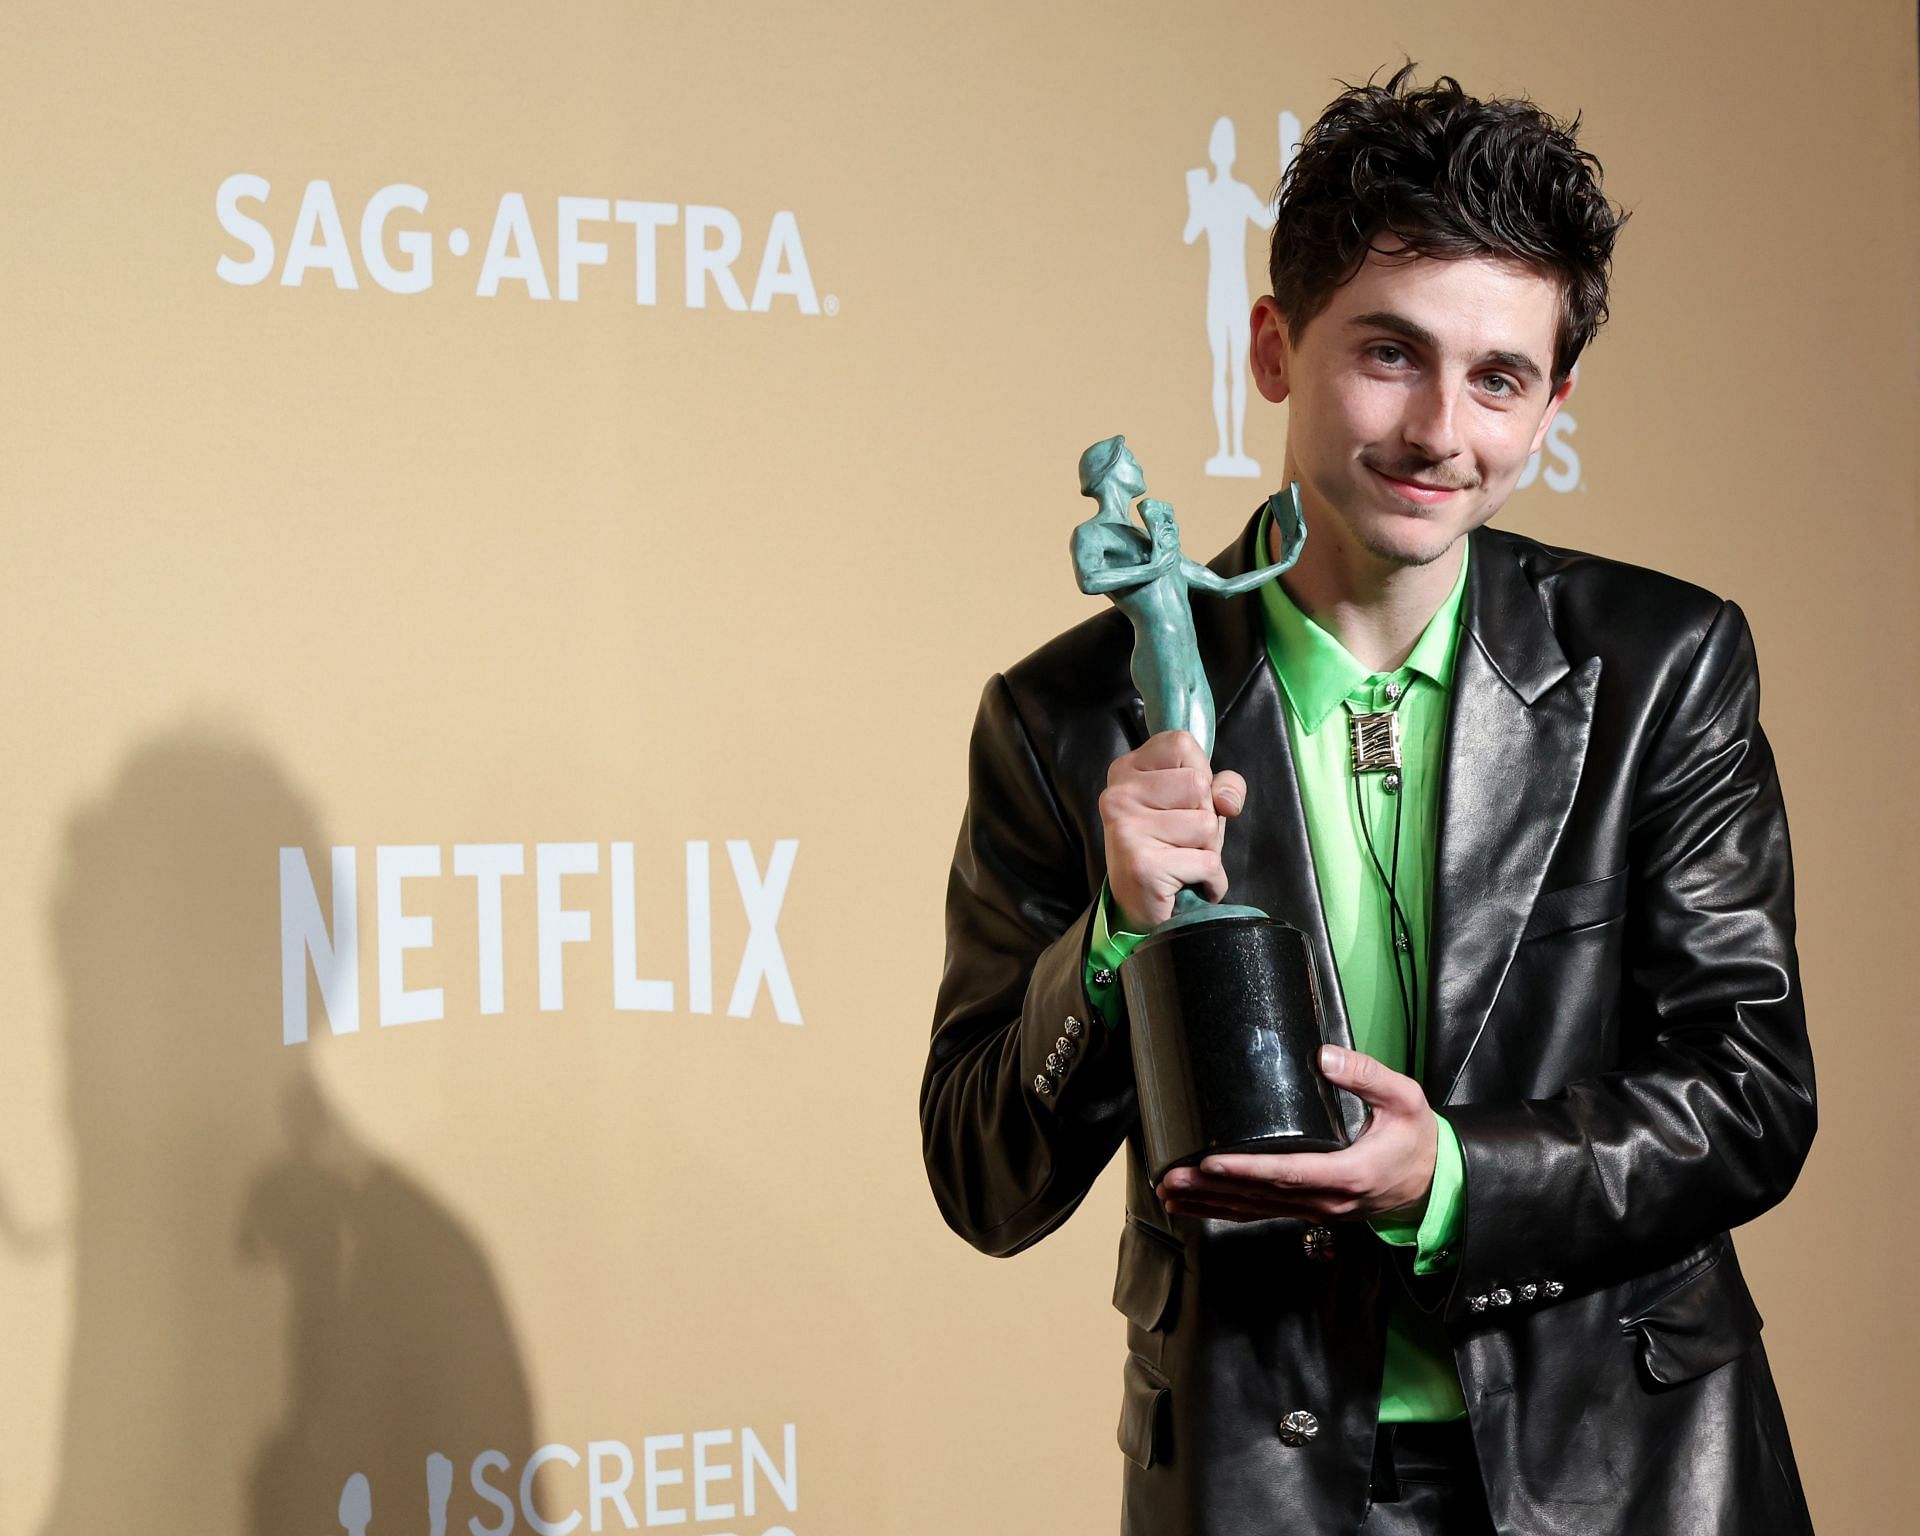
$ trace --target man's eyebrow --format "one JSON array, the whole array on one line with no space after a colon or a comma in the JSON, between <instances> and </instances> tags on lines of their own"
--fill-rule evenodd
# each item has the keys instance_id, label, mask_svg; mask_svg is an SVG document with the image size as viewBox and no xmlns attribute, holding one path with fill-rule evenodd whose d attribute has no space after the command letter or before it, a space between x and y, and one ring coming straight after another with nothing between
<instances>
[{"instance_id":1,"label":"man's eyebrow","mask_svg":"<svg viewBox=\"0 0 1920 1536\"><path fill-rule=\"evenodd\" d=\"M1497 350L1486 354L1485 360L1499 367L1505 368L1532 382L1540 382L1544 377L1543 371L1532 359L1521 353L1503 350Z\"/></svg>"},{"instance_id":2,"label":"man's eyebrow","mask_svg":"<svg viewBox=\"0 0 1920 1536\"><path fill-rule=\"evenodd\" d=\"M1354 328L1382 329L1394 333L1434 351L1440 350L1438 340L1429 330L1408 318L1390 311L1374 311L1355 316L1348 323Z\"/></svg>"},{"instance_id":3,"label":"man's eyebrow","mask_svg":"<svg viewBox=\"0 0 1920 1536\"><path fill-rule=\"evenodd\" d=\"M1408 318L1391 311L1375 311L1352 317L1348 323L1352 327L1384 330L1401 336L1431 351L1438 352L1440 348L1438 340L1429 330ZM1497 350L1485 354L1484 361L1509 370L1532 382L1544 380L1544 370L1525 354L1508 350Z\"/></svg>"}]
</instances>

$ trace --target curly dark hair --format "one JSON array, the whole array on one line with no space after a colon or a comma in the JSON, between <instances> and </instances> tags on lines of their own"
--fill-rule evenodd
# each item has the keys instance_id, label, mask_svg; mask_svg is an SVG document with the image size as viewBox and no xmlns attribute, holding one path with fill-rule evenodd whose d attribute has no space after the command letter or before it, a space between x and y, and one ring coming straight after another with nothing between
<instances>
[{"instance_id":1,"label":"curly dark hair","mask_svg":"<svg viewBox=\"0 0 1920 1536\"><path fill-rule=\"evenodd\" d=\"M1608 313L1608 282L1614 238L1628 216L1600 191L1601 162L1575 143L1580 119L1563 124L1526 99L1475 99L1444 74L1424 89L1411 86L1415 63L1409 61L1384 84L1348 85L1308 131L1281 184L1269 263L1273 296L1295 338L1363 264L1370 246L1384 232L1415 254L1445 259L1479 255L1509 256L1560 281L1561 309L1553 368L1555 385L1564 379Z\"/></svg>"}]
</instances>

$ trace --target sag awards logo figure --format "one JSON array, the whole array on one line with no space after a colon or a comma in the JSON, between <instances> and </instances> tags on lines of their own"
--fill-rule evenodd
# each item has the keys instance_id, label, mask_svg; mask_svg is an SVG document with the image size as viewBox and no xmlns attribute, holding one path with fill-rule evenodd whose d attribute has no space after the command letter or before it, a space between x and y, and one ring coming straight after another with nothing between
<instances>
[{"instance_id":1,"label":"sag awards logo figure","mask_svg":"<svg viewBox=\"0 0 1920 1536\"><path fill-rule=\"evenodd\" d=\"M1202 168L1187 171L1188 216L1183 239L1190 246L1204 233L1208 246L1207 332L1212 362L1212 404L1217 436L1217 450L1205 467L1209 476L1252 478L1260 476L1262 467L1243 450L1251 302L1246 269L1246 233L1249 225L1270 231L1275 221L1274 204L1231 175L1237 153L1234 123L1224 115L1215 122L1208 150L1214 175ZM1281 112L1278 122L1280 176L1284 175L1299 144L1302 129L1291 112Z\"/></svg>"}]
</instances>

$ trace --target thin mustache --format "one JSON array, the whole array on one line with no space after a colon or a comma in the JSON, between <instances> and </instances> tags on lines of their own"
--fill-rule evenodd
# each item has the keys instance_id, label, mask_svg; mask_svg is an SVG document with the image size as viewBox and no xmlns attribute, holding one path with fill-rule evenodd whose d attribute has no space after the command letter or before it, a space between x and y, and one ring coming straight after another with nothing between
<instances>
[{"instance_id":1,"label":"thin mustache","mask_svg":"<svg viewBox=\"0 0 1920 1536\"><path fill-rule=\"evenodd\" d=\"M1454 490L1471 488L1475 482L1434 481L1426 478L1423 471L1406 472L1396 468L1389 468L1369 462L1367 466L1383 474L1393 478L1430 487Z\"/></svg>"}]
</instances>

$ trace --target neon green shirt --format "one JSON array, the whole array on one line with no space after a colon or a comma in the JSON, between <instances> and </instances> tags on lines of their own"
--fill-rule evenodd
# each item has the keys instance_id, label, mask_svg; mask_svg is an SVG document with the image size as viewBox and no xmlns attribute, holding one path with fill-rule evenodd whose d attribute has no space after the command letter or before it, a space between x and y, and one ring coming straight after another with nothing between
<instances>
[{"instance_id":1,"label":"neon green shirt","mask_svg":"<svg viewBox=\"0 0 1920 1536\"><path fill-rule=\"evenodd\" d=\"M1287 704L1285 715L1324 915L1356 1048L1397 1070L1408 1071L1396 958L1410 991L1425 1001L1428 990L1432 877L1446 711L1458 646L1467 561L1464 554L1456 582L1399 670L1372 675L1326 630L1300 611L1277 580L1260 588L1269 657ZM1422 1313L1403 1292L1389 1319L1379 1417L1386 1422L1449 1420L1466 1412L1450 1345L1438 1314ZM1417 1222L1371 1222L1382 1241L1415 1248L1414 1269L1423 1274L1450 1266L1464 1204L1464 1173L1458 1141L1442 1114L1433 1182L1423 1217ZM1402 804L1386 792L1381 773L1352 774L1347 704L1362 712L1391 708L1400 691ZM1144 935L1110 930L1110 899L1104 886L1093 925L1087 970L1088 999L1109 1024L1123 1006L1117 979L1097 986L1094 973L1114 970ZM1396 954L1385 887L1368 851L1355 798L1356 777L1381 865L1392 871L1396 812L1402 839L1395 888L1414 940L1410 954ZM1262 517L1256 548L1267 548L1268 522ZM1415 1044L1424 1059L1425 1017Z\"/></svg>"}]
</instances>

